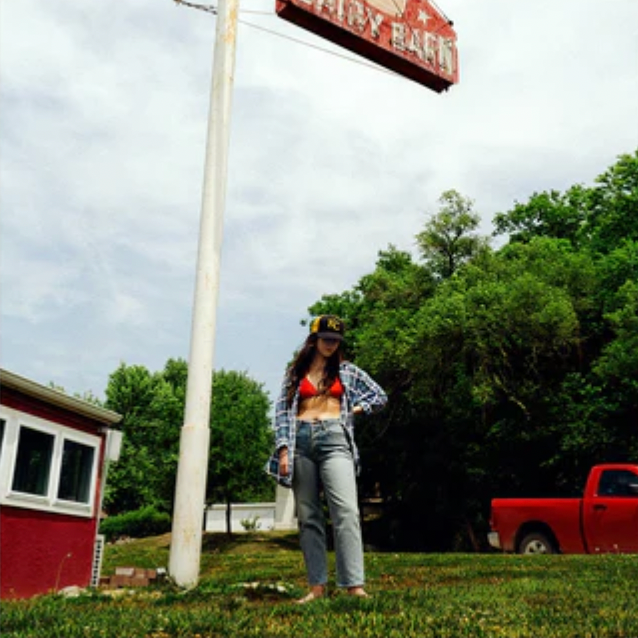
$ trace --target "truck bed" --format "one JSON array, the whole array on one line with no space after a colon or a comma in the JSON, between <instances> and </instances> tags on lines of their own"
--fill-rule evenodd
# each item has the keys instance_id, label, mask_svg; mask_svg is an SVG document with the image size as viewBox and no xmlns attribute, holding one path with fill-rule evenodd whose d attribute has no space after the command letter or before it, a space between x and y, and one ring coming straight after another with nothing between
<instances>
[{"instance_id":1,"label":"truck bed","mask_svg":"<svg viewBox=\"0 0 638 638\"><path fill-rule=\"evenodd\" d=\"M540 521L550 527L556 540L559 550L568 553L578 553L586 551L582 539L582 535L580 527L582 503L582 498L497 498L492 500L492 514L493 526L499 530L500 542L503 550L512 552L516 550L519 542L525 534L526 524L531 528Z\"/></svg>"}]
</instances>

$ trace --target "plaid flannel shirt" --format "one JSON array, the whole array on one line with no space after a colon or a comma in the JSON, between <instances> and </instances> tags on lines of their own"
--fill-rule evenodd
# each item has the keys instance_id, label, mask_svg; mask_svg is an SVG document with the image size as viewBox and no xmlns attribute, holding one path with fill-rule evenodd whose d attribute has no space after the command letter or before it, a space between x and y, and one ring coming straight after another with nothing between
<instances>
[{"instance_id":1,"label":"plaid flannel shirt","mask_svg":"<svg viewBox=\"0 0 638 638\"><path fill-rule=\"evenodd\" d=\"M360 469L360 459L354 436L354 415L352 410L356 406L360 406L365 414L371 414L382 409L387 401L386 393L368 374L350 362L341 362L339 376L344 389L340 405L340 418L352 449L357 475ZM287 447L290 460L294 459L296 424L299 400L298 388L289 407L287 398L288 386L288 375L286 375L275 408L275 415L272 427L275 435L275 450L265 465L265 471L285 487L291 487L294 463L290 463L288 475L282 477L279 472L279 450L283 447Z\"/></svg>"}]
</instances>

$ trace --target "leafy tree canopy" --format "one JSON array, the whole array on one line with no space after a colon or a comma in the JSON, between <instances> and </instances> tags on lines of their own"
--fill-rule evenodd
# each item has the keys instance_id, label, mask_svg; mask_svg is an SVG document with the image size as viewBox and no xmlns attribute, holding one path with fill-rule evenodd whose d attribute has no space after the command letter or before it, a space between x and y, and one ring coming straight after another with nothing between
<instances>
[{"instance_id":1,"label":"leafy tree canopy","mask_svg":"<svg viewBox=\"0 0 638 638\"><path fill-rule=\"evenodd\" d=\"M564 194L557 191L535 193L527 203L517 203L511 211L497 214L494 220L496 234L508 234L511 242L528 242L534 237L544 236L570 240L576 247L582 247L592 252L609 253L625 240L638 240L638 149L632 154L621 155L613 166L597 177L593 186L575 185Z\"/></svg>"},{"instance_id":2,"label":"leafy tree canopy","mask_svg":"<svg viewBox=\"0 0 638 638\"><path fill-rule=\"evenodd\" d=\"M110 466L105 497L105 507L109 513L120 513L139 509L150 505L161 511L171 512L174 496L175 480L179 458L179 441L184 415L188 363L179 359L169 359L161 372L152 373L143 366L121 364L110 377L106 393L106 407L122 414L123 445L120 460ZM254 497L272 497L272 486L261 470L269 452L268 397L261 385L249 378L247 374L223 370L214 372L211 412L211 452L208 471L209 499L250 499Z\"/></svg>"},{"instance_id":3,"label":"leafy tree canopy","mask_svg":"<svg viewBox=\"0 0 638 638\"><path fill-rule=\"evenodd\" d=\"M443 193L439 199L441 206L440 211L426 223L424 230L417 235L416 239L423 258L435 274L443 278L450 277L460 265L466 262L487 246L488 240L474 232L480 223L480 216L473 211L473 201L464 197L455 190L448 190Z\"/></svg>"},{"instance_id":4,"label":"leafy tree canopy","mask_svg":"<svg viewBox=\"0 0 638 638\"><path fill-rule=\"evenodd\" d=\"M211 419L210 461L208 475L208 501L213 502L244 502L270 500L273 495L273 484L263 471L272 442L268 413L269 399L261 384L255 381L243 372L221 370L214 373Z\"/></svg>"},{"instance_id":5,"label":"leafy tree canopy","mask_svg":"<svg viewBox=\"0 0 638 638\"><path fill-rule=\"evenodd\" d=\"M380 252L375 268L345 293L323 297L309 308L310 315L327 312L342 314L349 328L347 338L351 357L385 387L391 400L385 412L357 428L363 459L362 492L383 494L387 510L374 527L381 543L414 548L484 547L490 499L499 495L554 495L558 491L577 491L590 466L595 462L638 459L638 358L638 246L638 154L624 155L590 187L576 185L565 192L535 193L529 201L495 217L497 232L510 234L509 242L496 251L490 250L486 239L474 234L478 223L470 200L451 190L441 196L442 210L416 235L422 263L392 246ZM421 516L424 505L429 513L425 521Z\"/></svg>"}]
</instances>

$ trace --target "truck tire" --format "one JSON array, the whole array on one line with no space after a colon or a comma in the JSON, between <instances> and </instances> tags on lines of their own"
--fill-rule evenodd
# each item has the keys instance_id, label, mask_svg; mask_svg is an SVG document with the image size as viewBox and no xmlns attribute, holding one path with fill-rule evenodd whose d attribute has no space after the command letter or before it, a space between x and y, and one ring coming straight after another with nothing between
<instances>
[{"instance_id":1,"label":"truck tire","mask_svg":"<svg viewBox=\"0 0 638 638\"><path fill-rule=\"evenodd\" d=\"M539 532L533 532L524 537L519 544L518 549L518 554L552 554L556 553L556 548L553 542L546 534Z\"/></svg>"}]
</instances>

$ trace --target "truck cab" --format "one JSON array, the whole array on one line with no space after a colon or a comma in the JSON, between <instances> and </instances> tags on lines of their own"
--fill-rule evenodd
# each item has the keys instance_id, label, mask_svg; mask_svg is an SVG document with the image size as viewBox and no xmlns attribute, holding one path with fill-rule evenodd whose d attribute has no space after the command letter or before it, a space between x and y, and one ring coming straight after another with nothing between
<instances>
[{"instance_id":1,"label":"truck cab","mask_svg":"<svg viewBox=\"0 0 638 638\"><path fill-rule=\"evenodd\" d=\"M583 507L583 527L588 553L606 552L631 553L638 553L638 473L635 467L629 466L595 466L590 473L585 491Z\"/></svg>"}]
</instances>

